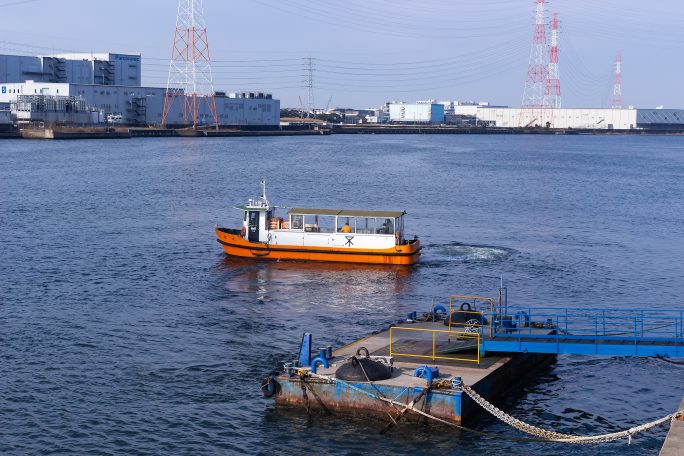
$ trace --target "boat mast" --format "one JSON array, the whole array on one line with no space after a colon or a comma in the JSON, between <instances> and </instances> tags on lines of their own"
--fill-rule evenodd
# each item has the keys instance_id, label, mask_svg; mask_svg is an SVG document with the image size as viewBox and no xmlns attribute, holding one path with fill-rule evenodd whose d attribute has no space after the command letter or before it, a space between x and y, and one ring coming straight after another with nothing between
<instances>
[{"instance_id":1,"label":"boat mast","mask_svg":"<svg viewBox=\"0 0 684 456\"><path fill-rule=\"evenodd\" d=\"M262 193L261 197L262 203L264 207L269 207L270 205L268 202L266 194L266 178L262 178L261 181Z\"/></svg>"}]
</instances>

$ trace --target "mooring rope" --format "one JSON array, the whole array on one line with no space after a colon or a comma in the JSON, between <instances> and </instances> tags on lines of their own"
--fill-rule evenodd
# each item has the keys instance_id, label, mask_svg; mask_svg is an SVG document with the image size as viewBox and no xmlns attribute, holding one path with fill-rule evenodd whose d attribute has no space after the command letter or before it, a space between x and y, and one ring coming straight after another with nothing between
<instances>
[{"instance_id":1,"label":"mooring rope","mask_svg":"<svg viewBox=\"0 0 684 456\"><path fill-rule=\"evenodd\" d=\"M413 412L438 422L466 431L487 437L520 442L535 442L585 444L602 443L627 438L629 444L634 435L662 425L684 417L684 409L656 420L618 432L591 436L582 436L559 433L534 426L517 419L499 409L487 401L470 387L462 384L461 389L479 405L491 414L505 423L521 431L540 438L534 439L509 437L475 430L440 418L415 408L417 401L407 405L398 401L379 396L342 380L321 376L326 381L339 384L373 398Z\"/></svg>"},{"instance_id":2,"label":"mooring rope","mask_svg":"<svg viewBox=\"0 0 684 456\"><path fill-rule=\"evenodd\" d=\"M677 361L671 360L665 357L660 355L656 355L655 357L660 360L661 360L670 364L684 366L684 362Z\"/></svg>"},{"instance_id":3,"label":"mooring rope","mask_svg":"<svg viewBox=\"0 0 684 456\"><path fill-rule=\"evenodd\" d=\"M541 438L548 441L581 444L601 443L616 440L623 438L628 438L628 442L631 443L631 437L635 434L639 433L672 421L680 416L684 416L684 410L673 413L657 420L653 421L625 430L613 433L591 436L582 436L558 433L540 428L523 422L504 412L483 398L470 387L464 384L461 389L479 405L495 417L509 425L521 431Z\"/></svg>"}]
</instances>

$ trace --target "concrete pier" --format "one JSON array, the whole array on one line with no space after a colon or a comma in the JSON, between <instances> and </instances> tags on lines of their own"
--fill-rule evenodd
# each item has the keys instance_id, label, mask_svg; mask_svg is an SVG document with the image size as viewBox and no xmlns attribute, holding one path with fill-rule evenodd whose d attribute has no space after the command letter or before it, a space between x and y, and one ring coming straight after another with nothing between
<instances>
[{"instance_id":1,"label":"concrete pier","mask_svg":"<svg viewBox=\"0 0 684 456\"><path fill-rule=\"evenodd\" d=\"M672 424L666 438L663 446L659 454L661 456L684 456L684 421L680 420L675 420ZM684 398L683 398L678 410L684 410Z\"/></svg>"}]
</instances>

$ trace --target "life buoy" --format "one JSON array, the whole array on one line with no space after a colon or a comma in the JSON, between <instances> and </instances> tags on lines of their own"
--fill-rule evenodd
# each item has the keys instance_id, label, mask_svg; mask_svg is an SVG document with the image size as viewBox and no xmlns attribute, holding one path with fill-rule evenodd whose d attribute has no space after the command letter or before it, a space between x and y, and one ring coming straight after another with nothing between
<instances>
[{"instance_id":1,"label":"life buoy","mask_svg":"<svg viewBox=\"0 0 684 456\"><path fill-rule=\"evenodd\" d=\"M241 230L241 237L243 237L244 238L246 234L246 227L243 226Z\"/></svg>"},{"instance_id":2,"label":"life buoy","mask_svg":"<svg viewBox=\"0 0 684 456\"><path fill-rule=\"evenodd\" d=\"M269 220L269 229L277 229L278 225L278 220L274 218L273 218Z\"/></svg>"},{"instance_id":3,"label":"life buoy","mask_svg":"<svg viewBox=\"0 0 684 456\"><path fill-rule=\"evenodd\" d=\"M472 307L471 306L468 302L463 302L460 307L460 310L463 311L471 311Z\"/></svg>"},{"instance_id":4,"label":"life buoy","mask_svg":"<svg viewBox=\"0 0 684 456\"><path fill-rule=\"evenodd\" d=\"M282 226L283 229L290 229L290 222L288 221L283 221Z\"/></svg>"}]
</instances>

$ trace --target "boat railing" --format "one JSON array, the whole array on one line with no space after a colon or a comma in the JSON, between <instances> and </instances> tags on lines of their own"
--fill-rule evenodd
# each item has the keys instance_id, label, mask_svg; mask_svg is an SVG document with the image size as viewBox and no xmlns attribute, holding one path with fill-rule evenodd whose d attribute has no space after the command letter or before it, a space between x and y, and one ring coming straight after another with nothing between
<instances>
[{"instance_id":1,"label":"boat railing","mask_svg":"<svg viewBox=\"0 0 684 456\"><path fill-rule=\"evenodd\" d=\"M217 229L222 232L229 234L238 236L242 236L241 230L237 229L233 229L229 228L218 227Z\"/></svg>"}]
</instances>

